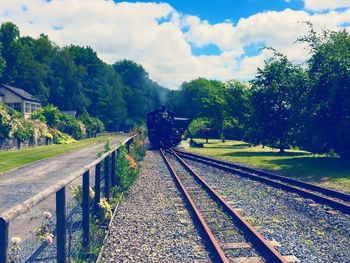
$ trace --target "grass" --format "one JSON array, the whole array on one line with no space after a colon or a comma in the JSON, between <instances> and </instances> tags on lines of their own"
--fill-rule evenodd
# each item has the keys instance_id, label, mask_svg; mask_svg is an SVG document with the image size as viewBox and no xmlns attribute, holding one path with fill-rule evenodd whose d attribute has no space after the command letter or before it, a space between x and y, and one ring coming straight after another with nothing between
<instances>
[{"instance_id":1,"label":"grass","mask_svg":"<svg viewBox=\"0 0 350 263\"><path fill-rule=\"evenodd\" d=\"M104 142L108 140L117 137L115 136L102 136L100 137L87 139L78 141L74 143L70 144L61 144L59 145L55 144L47 146L41 146L39 147L26 149L9 151L0 151L0 172L4 172L9 170L47 158L55 156L75 150L80 149L99 142ZM120 137L120 139L124 139L125 135L124 137Z\"/></svg>"},{"instance_id":2,"label":"grass","mask_svg":"<svg viewBox=\"0 0 350 263\"><path fill-rule=\"evenodd\" d=\"M190 148L189 151L209 156L220 158L229 161L261 169L276 171L281 174L287 176L317 184L327 187L346 192L350 192L350 162L338 158L328 157L324 155L314 155L306 151L294 150L288 150L284 153L279 153L279 150L261 146L251 147L246 143L241 141L227 141L224 143L218 140L209 140L209 144L204 144L204 148ZM198 139L197 142L204 142L204 140Z\"/></svg>"}]
</instances>

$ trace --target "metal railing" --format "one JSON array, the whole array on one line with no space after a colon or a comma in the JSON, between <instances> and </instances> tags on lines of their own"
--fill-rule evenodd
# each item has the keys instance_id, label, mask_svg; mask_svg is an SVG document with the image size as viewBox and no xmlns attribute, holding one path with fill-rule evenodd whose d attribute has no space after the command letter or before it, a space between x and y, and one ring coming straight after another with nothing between
<instances>
[{"instance_id":1,"label":"metal railing","mask_svg":"<svg viewBox=\"0 0 350 263\"><path fill-rule=\"evenodd\" d=\"M91 163L79 170L71 174L65 178L20 204L0 214L0 263L7 263L9 246L9 227L11 222L20 216L27 213L36 206L42 202L55 194L56 228L56 236L57 250L56 258L58 263L65 263L67 259L67 226L66 203L66 187L76 180L82 177L82 247L83 251L89 251L90 235L90 203L89 199L90 177L90 170L95 168L95 183L94 188L95 194L93 204L93 211L96 215L99 210L99 204L101 196L101 164L103 163L104 192L103 194L108 201L110 194L110 188L116 186L115 167L116 157L118 152L119 146L118 145ZM130 144L134 141L134 135L123 142L129 152Z\"/></svg>"}]
</instances>

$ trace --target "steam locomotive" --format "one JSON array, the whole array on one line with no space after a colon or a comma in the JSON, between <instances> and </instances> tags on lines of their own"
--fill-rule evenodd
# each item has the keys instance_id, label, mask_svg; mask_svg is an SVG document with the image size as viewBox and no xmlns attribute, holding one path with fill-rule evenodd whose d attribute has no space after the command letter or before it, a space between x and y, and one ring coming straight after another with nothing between
<instances>
[{"instance_id":1,"label":"steam locomotive","mask_svg":"<svg viewBox=\"0 0 350 263\"><path fill-rule=\"evenodd\" d=\"M148 137L151 144L154 148L168 148L173 147L179 144L182 136L184 132L187 128L191 120L187 118L181 118L175 117L173 112L167 111L164 105L160 110L156 110L151 112L147 114L147 119Z\"/></svg>"}]
</instances>

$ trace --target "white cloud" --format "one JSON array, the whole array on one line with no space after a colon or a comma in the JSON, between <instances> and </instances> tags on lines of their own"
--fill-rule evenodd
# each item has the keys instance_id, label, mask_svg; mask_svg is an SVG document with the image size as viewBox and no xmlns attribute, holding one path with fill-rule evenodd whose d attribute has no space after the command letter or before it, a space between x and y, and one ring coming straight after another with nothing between
<instances>
[{"instance_id":1,"label":"white cloud","mask_svg":"<svg viewBox=\"0 0 350 263\"><path fill-rule=\"evenodd\" d=\"M213 25L195 16L183 15L167 3L135 3L94 0L55 0L48 2L41 0L14 0L10 1L0 1L0 22L11 21L18 25L22 34L37 37L41 33L48 34L51 40L60 45L76 44L93 47L102 59L109 63L126 58L134 60L142 64L149 73L151 78L170 88L176 88L183 82L200 76L211 78L226 80L233 78L249 79L253 77L258 66L262 66L264 61L271 54L266 50L255 56L249 57L244 55L244 47L258 43L263 43L289 55L295 61L305 60L306 52L300 44L293 44L297 37L307 33L307 27L296 21L312 21L317 29L324 27L335 28L341 24L350 22L350 10L341 13L334 11L326 13L312 15L305 11L294 11L287 9L281 12L264 12L240 20L236 25L227 20ZM217 45L221 51L220 55L202 56L193 56L190 46L203 47L209 44Z\"/></svg>"},{"instance_id":2,"label":"white cloud","mask_svg":"<svg viewBox=\"0 0 350 263\"><path fill-rule=\"evenodd\" d=\"M334 10L338 8L346 8L350 7L350 0L304 0L305 2L305 8L309 10L319 11L324 10Z\"/></svg>"}]
</instances>

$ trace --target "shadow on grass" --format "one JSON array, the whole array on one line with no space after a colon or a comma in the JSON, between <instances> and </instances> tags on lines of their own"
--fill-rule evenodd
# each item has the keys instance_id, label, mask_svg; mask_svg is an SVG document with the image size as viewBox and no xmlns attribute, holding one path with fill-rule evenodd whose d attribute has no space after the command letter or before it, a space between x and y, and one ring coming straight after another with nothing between
<instances>
[{"instance_id":1,"label":"shadow on grass","mask_svg":"<svg viewBox=\"0 0 350 263\"><path fill-rule=\"evenodd\" d=\"M299 178L313 182L322 182L326 180L334 180L342 178L349 178L350 174L350 164L343 160L337 158L323 157L313 157L300 157L284 159L274 160L268 160L265 162L281 167L281 171L284 173L291 174Z\"/></svg>"},{"instance_id":2,"label":"shadow on grass","mask_svg":"<svg viewBox=\"0 0 350 263\"><path fill-rule=\"evenodd\" d=\"M228 144L219 145L211 146L210 143L211 145L210 141L207 145L206 143L203 145L206 145L206 148L213 149L248 149L249 147L249 145L245 143L239 144L232 144L228 145ZM214 144L213 142L212 144Z\"/></svg>"},{"instance_id":3,"label":"shadow on grass","mask_svg":"<svg viewBox=\"0 0 350 263\"><path fill-rule=\"evenodd\" d=\"M264 151L258 152L245 152L241 151L243 152L234 152L222 154L221 156L232 157L293 157L304 156L309 155L309 153L301 152L283 152L285 153L275 152Z\"/></svg>"}]
</instances>

